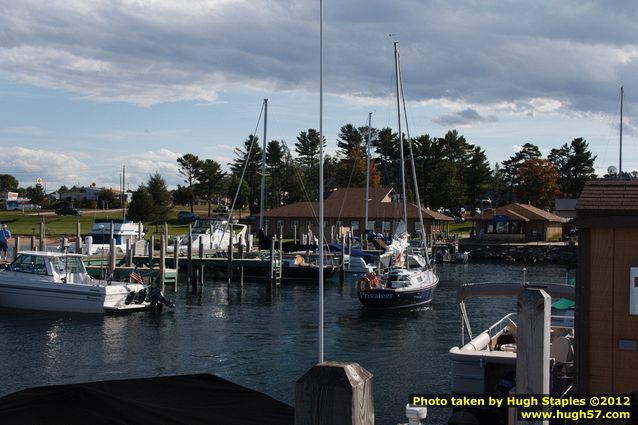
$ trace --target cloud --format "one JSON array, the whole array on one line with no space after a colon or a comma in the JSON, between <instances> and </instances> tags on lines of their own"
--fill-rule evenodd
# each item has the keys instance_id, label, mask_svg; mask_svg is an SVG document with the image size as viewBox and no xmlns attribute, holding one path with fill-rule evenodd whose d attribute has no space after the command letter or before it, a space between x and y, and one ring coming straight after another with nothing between
<instances>
[{"instance_id":1,"label":"cloud","mask_svg":"<svg viewBox=\"0 0 638 425\"><path fill-rule=\"evenodd\" d=\"M482 123L485 122L494 122L498 120L494 115L485 117L481 115L474 109L465 109L463 110L441 116L432 120L436 123L442 126L453 127L459 127Z\"/></svg>"},{"instance_id":2,"label":"cloud","mask_svg":"<svg viewBox=\"0 0 638 425\"><path fill-rule=\"evenodd\" d=\"M397 33L407 98L416 101L444 99L482 105L517 104L516 113L532 115L539 113L566 113L566 107L583 113L613 111L615 89L624 78L631 78L638 70L638 48L635 38L638 7L631 3L563 1L559 4L546 0L530 3L492 3L461 1L451 7L449 2L405 0L398 4L379 0L354 1L324 6L325 91L355 101L387 97L393 74L392 39L387 34ZM199 104L215 104L228 91L236 90L317 92L318 84L318 5L304 0L243 1L237 0L205 0L194 2L171 0L48 0L0 1L0 28L4 28L0 49L0 75L21 83L67 90L84 99L107 102L118 101L147 106L166 102L193 101ZM560 108L548 111L530 106L537 98L560 101Z\"/></svg>"},{"instance_id":3,"label":"cloud","mask_svg":"<svg viewBox=\"0 0 638 425\"><path fill-rule=\"evenodd\" d=\"M3 172L12 175L18 179L22 187L34 185L37 178L42 178L45 183L55 186L68 182L72 182L84 180L89 173L89 167L87 164L76 157L63 152L40 149L31 149L19 146L10 148L6 147L0 147L0 156L6 159L3 165Z\"/></svg>"}]
</instances>

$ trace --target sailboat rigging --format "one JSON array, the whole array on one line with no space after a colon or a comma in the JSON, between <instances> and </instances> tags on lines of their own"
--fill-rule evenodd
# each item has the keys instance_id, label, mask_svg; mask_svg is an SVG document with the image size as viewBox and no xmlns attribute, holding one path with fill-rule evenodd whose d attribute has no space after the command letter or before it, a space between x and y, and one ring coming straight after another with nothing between
<instances>
[{"instance_id":1,"label":"sailboat rigging","mask_svg":"<svg viewBox=\"0 0 638 425\"><path fill-rule=\"evenodd\" d=\"M421 238L421 246L419 250L414 250L410 247L407 226L408 221L403 141L401 126L401 99L405 102L402 93L402 87L398 49L398 43L394 42L394 55L396 78L397 111L401 173L401 193L403 220L396 230L387 255L391 255L393 263L384 271L380 274L370 273L358 282L357 294L360 301L366 307L377 309L391 309L411 307L430 303L439 279L432 267L428 257L424 225L422 217L418 187L414 178L417 207L419 211ZM413 176L415 174L414 157L412 153L411 142L408 135Z\"/></svg>"}]
</instances>

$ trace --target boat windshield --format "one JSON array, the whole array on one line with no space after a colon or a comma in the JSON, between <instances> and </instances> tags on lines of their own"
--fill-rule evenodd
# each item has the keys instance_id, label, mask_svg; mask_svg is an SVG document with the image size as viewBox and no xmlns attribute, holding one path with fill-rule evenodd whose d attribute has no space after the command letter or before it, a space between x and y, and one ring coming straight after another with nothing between
<instances>
[{"instance_id":1,"label":"boat windshield","mask_svg":"<svg viewBox=\"0 0 638 425\"><path fill-rule=\"evenodd\" d=\"M17 272L46 275L48 274L45 259L43 256L24 254L20 254L11 264L8 269L15 272Z\"/></svg>"},{"instance_id":2,"label":"boat windshield","mask_svg":"<svg viewBox=\"0 0 638 425\"><path fill-rule=\"evenodd\" d=\"M84 265L81 260L79 256L62 256L56 257L51 261L55 270L60 272L67 273L85 273L86 271Z\"/></svg>"}]
</instances>

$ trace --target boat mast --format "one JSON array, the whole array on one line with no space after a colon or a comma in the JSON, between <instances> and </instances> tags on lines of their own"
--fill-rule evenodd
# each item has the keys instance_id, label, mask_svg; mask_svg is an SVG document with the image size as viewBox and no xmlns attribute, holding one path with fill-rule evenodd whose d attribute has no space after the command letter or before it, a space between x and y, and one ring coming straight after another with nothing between
<instances>
[{"instance_id":1,"label":"boat mast","mask_svg":"<svg viewBox=\"0 0 638 425\"><path fill-rule=\"evenodd\" d=\"M264 205L266 177L266 161L267 127L267 115L268 99L264 99L264 127L262 149L262 161L261 178L260 201L260 212L259 229L262 230L264 229Z\"/></svg>"},{"instance_id":2,"label":"boat mast","mask_svg":"<svg viewBox=\"0 0 638 425\"><path fill-rule=\"evenodd\" d=\"M415 162L411 139L409 128L406 104L405 103L405 97L403 92L402 77L400 70L400 63L399 66L399 77L401 90L401 94L404 116L406 127L406 134L408 139L408 143L410 158L410 162L417 205L419 214L419 220L421 231L421 235L422 245L425 249L425 253L426 263L429 267L430 264L429 257L427 250L427 240L426 236L419 190L417 176L415 166Z\"/></svg>"},{"instance_id":3,"label":"boat mast","mask_svg":"<svg viewBox=\"0 0 638 425\"><path fill-rule=\"evenodd\" d=\"M619 165L619 173L618 177L622 179L622 147L623 115L623 106L624 90L623 86L621 86L620 93L621 93L620 112L620 132Z\"/></svg>"},{"instance_id":4,"label":"boat mast","mask_svg":"<svg viewBox=\"0 0 638 425\"><path fill-rule=\"evenodd\" d=\"M397 112L398 122L398 130L400 154L400 164L401 170L400 174L401 178L401 184L402 190L401 194L403 205L403 218L407 231L407 202L405 180L404 152L403 145L402 128L401 130L400 93L399 70L399 63L398 42L394 42L395 69L396 79Z\"/></svg>"},{"instance_id":5,"label":"boat mast","mask_svg":"<svg viewBox=\"0 0 638 425\"><path fill-rule=\"evenodd\" d=\"M372 112L370 112L368 119L368 126L366 148L367 152L366 157L366 178L365 201L365 207L364 230L366 231L368 230L369 204L370 164L370 150L371 128L371 120Z\"/></svg>"},{"instance_id":6,"label":"boat mast","mask_svg":"<svg viewBox=\"0 0 638 425\"><path fill-rule=\"evenodd\" d=\"M319 251L319 303L318 308L319 312L318 325L318 360L320 364L324 361L324 334L323 330L324 324L324 263L323 247L324 239L324 228L323 173L324 162L323 149L323 0L320 0L320 100L319 127L320 149L319 174L319 241L318 245Z\"/></svg>"}]
</instances>

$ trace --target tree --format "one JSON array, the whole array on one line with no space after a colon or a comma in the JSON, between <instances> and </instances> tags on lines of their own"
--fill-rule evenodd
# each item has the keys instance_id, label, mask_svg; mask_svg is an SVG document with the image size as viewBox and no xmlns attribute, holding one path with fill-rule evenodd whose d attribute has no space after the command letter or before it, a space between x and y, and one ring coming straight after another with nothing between
<instances>
[{"instance_id":1,"label":"tree","mask_svg":"<svg viewBox=\"0 0 638 425\"><path fill-rule=\"evenodd\" d=\"M150 217L155 221L166 220L172 205L172 200L171 195L164 180L159 173L150 176L149 180L146 186L150 197L152 201L153 209Z\"/></svg>"},{"instance_id":2,"label":"tree","mask_svg":"<svg viewBox=\"0 0 638 425\"><path fill-rule=\"evenodd\" d=\"M384 128L378 132L377 138L373 140L371 144L375 147L375 151L379 157L378 162L381 175L381 183L382 187L397 187L399 179L397 171L398 166L399 152L398 134L392 132L392 129L388 128Z\"/></svg>"},{"instance_id":3,"label":"tree","mask_svg":"<svg viewBox=\"0 0 638 425\"><path fill-rule=\"evenodd\" d=\"M212 201L216 195L219 195L223 182L224 174L221 170L220 164L211 159L207 159L202 161L198 170L195 176L198 182L199 182L196 187L196 193L204 199L207 200L208 210L208 216L212 216L212 209L211 207Z\"/></svg>"},{"instance_id":4,"label":"tree","mask_svg":"<svg viewBox=\"0 0 638 425\"><path fill-rule=\"evenodd\" d=\"M116 208L121 206L121 202L117 198L113 190L105 188L98 192L97 207Z\"/></svg>"},{"instance_id":5,"label":"tree","mask_svg":"<svg viewBox=\"0 0 638 425\"><path fill-rule=\"evenodd\" d=\"M236 148L234 151L237 157L230 165L231 170L238 176L241 176L245 166L246 170L244 176L244 180L247 184L249 188L247 203L251 214L256 213L259 208L260 186L260 176L262 160L262 150L258 144L259 138L251 134L244 142L244 148ZM236 189L238 185L233 185L233 197Z\"/></svg>"},{"instance_id":6,"label":"tree","mask_svg":"<svg viewBox=\"0 0 638 425\"><path fill-rule=\"evenodd\" d=\"M594 167L594 162L596 158L588 149L588 143L582 138L576 138L568 145L566 142L560 149L551 149L548 159L555 165L558 175L558 182L562 197L578 198L586 182L586 181L596 178Z\"/></svg>"},{"instance_id":7,"label":"tree","mask_svg":"<svg viewBox=\"0 0 638 425\"><path fill-rule=\"evenodd\" d=\"M484 150L482 150L479 146L475 146L471 153L468 163L464 171L464 178L466 190L466 200L468 204L476 205L480 196L488 190L492 181L492 175L489 163Z\"/></svg>"},{"instance_id":8,"label":"tree","mask_svg":"<svg viewBox=\"0 0 638 425\"><path fill-rule=\"evenodd\" d=\"M313 188L312 192L318 200L318 188L319 182L318 175L319 175L317 167L320 159L320 134L315 130L309 128L307 132L300 132L300 133L295 144L295 150L298 156L297 159L298 164L306 168L306 185ZM325 148L325 137L323 143Z\"/></svg>"},{"instance_id":9,"label":"tree","mask_svg":"<svg viewBox=\"0 0 638 425\"><path fill-rule=\"evenodd\" d=\"M199 169L201 165L201 161L199 160L198 156L188 153L177 159L179 173L184 177L184 181L188 184L190 210L192 214L193 210L194 194L193 188L197 181L196 176Z\"/></svg>"},{"instance_id":10,"label":"tree","mask_svg":"<svg viewBox=\"0 0 638 425\"><path fill-rule=\"evenodd\" d=\"M182 186L178 184L176 189L172 191L172 196L173 204L178 205L189 205L192 198L192 191L188 187Z\"/></svg>"},{"instance_id":11,"label":"tree","mask_svg":"<svg viewBox=\"0 0 638 425\"><path fill-rule=\"evenodd\" d=\"M515 190L518 201L524 203L530 203L535 206L542 209L548 209L553 208L555 198L560 192L558 184L558 175L554 165L551 161L538 158L531 158L521 164L516 177L518 183Z\"/></svg>"},{"instance_id":12,"label":"tree","mask_svg":"<svg viewBox=\"0 0 638 425\"><path fill-rule=\"evenodd\" d=\"M508 202L514 202L514 196L518 182L517 178L519 169L522 164L528 160L534 158L541 158L541 154L539 149L537 146L530 143L525 143L519 152L517 152L507 160L502 162L503 169L503 177L508 187L507 192Z\"/></svg>"},{"instance_id":13,"label":"tree","mask_svg":"<svg viewBox=\"0 0 638 425\"><path fill-rule=\"evenodd\" d=\"M272 140L267 144L266 151L266 164L269 171L267 173L268 189L269 195L267 198L270 202L265 202L265 205L270 205L270 208L280 206L283 200L282 186L283 187L282 175L284 168L286 165L285 159L288 152L288 148L283 141Z\"/></svg>"},{"instance_id":14,"label":"tree","mask_svg":"<svg viewBox=\"0 0 638 425\"><path fill-rule=\"evenodd\" d=\"M464 194L460 182L461 178L458 169L451 160L446 159L437 162L433 169L433 175L437 177L436 181L431 181L428 190L430 197L430 205L435 208L438 207L454 207L463 204Z\"/></svg>"},{"instance_id":15,"label":"tree","mask_svg":"<svg viewBox=\"0 0 638 425\"><path fill-rule=\"evenodd\" d=\"M19 183L17 179L13 176L8 174L0 174L0 192L15 191L18 189Z\"/></svg>"},{"instance_id":16,"label":"tree","mask_svg":"<svg viewBox=\"0 0 638 425\"><path fill-rule=\"evenodd\" d=\"M127 219L135 221L143 221L148 219L153 216L154 212L153 200L145 185L141 184L137 190L132 193L131 200L127 212Z\"/></svg>"},{"instance_id":17,"label":"tree","mask_svg":"<svg viewBox=\"0 0 638 425\"><path fill-rule=\"evenodd\" d=\"M26 188L25 196L29 199L32 204L41 205L49 204L47 199L46 195L42 186L40 185L36 185L34 186L30 186Z\"/></svg>"}]
</instances>

